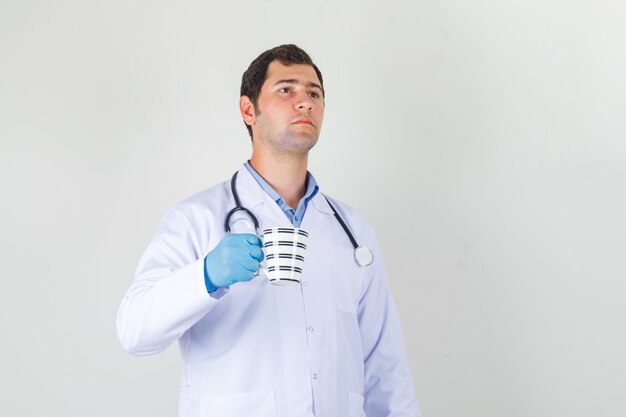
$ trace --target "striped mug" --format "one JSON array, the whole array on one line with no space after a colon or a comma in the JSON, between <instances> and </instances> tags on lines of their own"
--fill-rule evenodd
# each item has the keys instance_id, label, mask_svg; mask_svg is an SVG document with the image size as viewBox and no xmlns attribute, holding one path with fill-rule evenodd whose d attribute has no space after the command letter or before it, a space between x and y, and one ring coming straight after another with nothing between
<instances>
[{"instance_id":1,"label":"striped mug","mask_svg":"<svg viewBox=\"0 0 626 417\"><path fill-rule=\"evenodd\" d=\"M263 269L270 282L275 285L285 286L288 285L295 285L300 284L308 238L308 232L300 228L286 227L274 227L263 230L262 238L266 265Z\"/></svg>"}]
</instances>

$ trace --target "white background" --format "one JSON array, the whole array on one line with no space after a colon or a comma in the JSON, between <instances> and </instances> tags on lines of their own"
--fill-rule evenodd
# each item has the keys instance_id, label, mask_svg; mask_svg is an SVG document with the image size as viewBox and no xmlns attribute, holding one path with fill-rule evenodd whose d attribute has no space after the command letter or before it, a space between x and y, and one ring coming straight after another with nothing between
<instances>
[{"instance_id":1,"label":"white background","mask_svg":"<svg viewBox=\"0 0 626 417\"><path fill-rule=\"evenodd\" d=\"M286 0L222 2L198 1L0 1L0 219L0 331L0 416L23 416L175 416L177 407L179 364L177 346L158 356L137 358L122 352L115 333L115 315L141 254L168 206L231 175L250 154L249 138L237 110L240 76L252 59L265 49L292 41L307 50L323 71L327 93L325 126L309 167L325 192L361 209L378 230L403 327L418 399L425 417L527 417L584 416L623 417L626 413L626 68L626 4L621 0L482 0L376 1Z\"/></svg>"}]
</instances>

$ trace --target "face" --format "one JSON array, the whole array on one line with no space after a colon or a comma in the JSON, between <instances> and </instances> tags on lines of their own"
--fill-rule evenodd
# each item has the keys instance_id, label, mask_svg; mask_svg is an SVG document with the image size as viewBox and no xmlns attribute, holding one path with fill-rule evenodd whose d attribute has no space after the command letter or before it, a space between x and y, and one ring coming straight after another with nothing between
<instances>
[{"instance_id":1,"label":"face","mask_svg":"<svg viewBox=\"0 0 626 417\"><path fill-rule=\"evenodd\" d=\"M255 146L267 146L274 154L287 155L306 155L317 141L323 120L324 110L324 101L320 82L312 66L299 64L285 65L277 61L273 61L268 68L266 79L261 89L256 108L249 114Z\"/></svg>"}]
</instances>

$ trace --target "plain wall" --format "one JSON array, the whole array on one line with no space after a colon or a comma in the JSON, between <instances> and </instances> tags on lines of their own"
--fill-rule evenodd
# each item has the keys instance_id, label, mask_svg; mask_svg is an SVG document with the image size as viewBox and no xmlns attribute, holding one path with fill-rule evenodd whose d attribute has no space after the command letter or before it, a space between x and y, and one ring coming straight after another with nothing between
<instances>
[{"instance_id":1,"label":"plain wall","mask_svg":"<svg viewBox=\"0 0 626 417\"><path fill-rule=\"evenodd\" d=\"M241 1L232 3L197 1L0 1L0 255L0 376L0 416L175 416L180 365L177 345L158 356L137 358L123 352L117 340L114 317L140 257L167 208L187 196L227 178L250 156L250 142L237 108L240 77L250 61L265 49L292 41L307 50L322 69L327 92L325 124L317 147L311 152L311 170L326 193L361 209L377 230L403 325L410 364L424 417L527 417L584 416L623 417L626 413L626 117L626 5L622 0L576 1L537 0L343 1Z\"/></svg>"}]
</instances>

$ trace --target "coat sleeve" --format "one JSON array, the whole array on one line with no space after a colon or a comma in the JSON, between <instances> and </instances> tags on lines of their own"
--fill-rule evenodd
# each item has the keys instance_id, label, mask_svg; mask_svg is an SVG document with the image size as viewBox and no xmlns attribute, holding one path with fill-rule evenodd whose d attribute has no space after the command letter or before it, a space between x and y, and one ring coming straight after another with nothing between
<instances>
[{"instance_id":1,"label":"coat sleeve","mask_svg":"<svg viewBox=\"0 0 626 417\"><path fill-rule=\"evenodd\" d=\"M358 308L358 317L364 357L365 384L364 391L364 410L368 416L385 417L419 417L419 411L411 375L406 359L403 336L399 320L390 291L381 252L375 237L372 231L369 246L374 255L374 260L365 276Z\"/></svg>"},{"instance_id":2,"label":"coat sleeve","mask_svg":"<svg viewBox=\"0 0 626 417\"><path fill-rule=\"evenodd\" d=\"M140 260L135 277L120 306L117 318L117 329L120 342L127 352L139 355L147 355L161 352L182 335L212 308L221 294L208 294L204 282L204 258L197 229L183 211L175 207L168 211L161 223L153 239Z\"/></svg>"}]
</instances>

